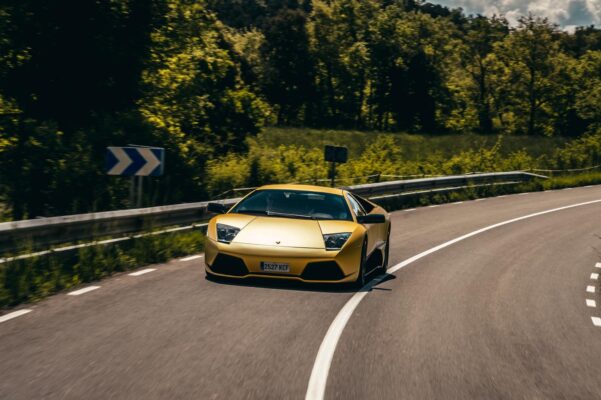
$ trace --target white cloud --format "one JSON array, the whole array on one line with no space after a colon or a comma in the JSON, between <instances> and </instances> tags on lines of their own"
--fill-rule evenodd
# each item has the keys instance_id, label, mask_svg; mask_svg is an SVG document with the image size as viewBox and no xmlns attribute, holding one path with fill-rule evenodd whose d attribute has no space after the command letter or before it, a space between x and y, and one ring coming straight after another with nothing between
<instances>
[{"instance_id":1,"label":"white cloud","mask_svg":"<svg viewBox=\"0 0 601 400\"><path fill-rule=\"evenodd\" d=\"M461 7L467 14L481 14L489 16L494 15L504 15L511 24L515 25L520 16L524 16L531 12L534 15L548 18L551 22L556 23L569 30L573 30L575 26L590 25L592 24L601 25L601 0L429 0L452 8Z\"/></svg>"}]
</instances>

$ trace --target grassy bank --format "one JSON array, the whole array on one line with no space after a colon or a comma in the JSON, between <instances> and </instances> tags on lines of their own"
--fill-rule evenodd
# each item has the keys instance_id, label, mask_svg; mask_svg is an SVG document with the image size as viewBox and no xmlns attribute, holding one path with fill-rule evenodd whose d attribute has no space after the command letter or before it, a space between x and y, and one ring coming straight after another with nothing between
<instances>
[{"instance_id":1,"label":"grassy bank","mask_svg":"<svg viewBox=\"0 0 601 400\"><path fill-rule=\"evenodd\" d=\"M114 274L138 268L145 265L164 262L177 257L202 251L204 243L204 236L199 230L182 233L178 232L147 236L107 245L90 246L72 251L55 252L45 255L0 263L0 308L14 306L20 303L35 301L63 290L85 283L96 281Z\"/></svg>"},{"instance_id":2,"label":"grassy bank","mask_svg":"<svg viewBox=\"0 0 601 400\"><path fill-rule=\"evenodd\" d=\"M349 157L359 157L368 146L378 137L389 137L399 150L399 155L406 161L419 161L435 155L448 158L463 152L472 151L493 147L498 141L498 135L457 134L431 135L419 134L357 131L347 130L328 130L301 128L289 128L267 127L257 137L257 144L273 148L280 146L301 146L308 149L315 148L322 150L325 144L333 144L349 147ZM555 150L565 145L570 139L563 137L547 137L511 136L502 141L499 150L500 154L506 155L522 150L536 159L542 155L551 156Z\"/></svg>"},{"instance_id":3,"label":"grassy bank","mask_svg":"<svg viewBox=\"0 0 601 400\"><path fill-rule=\"evenodd\" d=\"M235 188L282 182L298 182L318 184L327 184L329 165L323 160L323 144L346 145L349 149L349 161L337 168L338 185L371 182L366 176L379 175L390 175L392 180L398 177L433 175L449 175L473 172L487 172L538 169L560 169L590 167L601 163L601 132L571 140L559 137L492 136L468 134L431 136L402 133L390 133L318 130L295 128L267 128L255 138L247 139L248 152L243 154L230 154L208 162L206 174L208 192L213 196Z\"/></svg>"}]
</instances>

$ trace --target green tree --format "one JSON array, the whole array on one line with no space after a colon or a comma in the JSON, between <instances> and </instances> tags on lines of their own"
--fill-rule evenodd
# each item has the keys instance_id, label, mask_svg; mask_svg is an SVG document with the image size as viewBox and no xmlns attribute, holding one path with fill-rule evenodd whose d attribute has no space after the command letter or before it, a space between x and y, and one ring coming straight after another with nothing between
<instances>
[{"instance_id":1,"label":"green tree","mask_svg":"<svg viewBox=\"0 0 601 400\"><path fill-rule=\"evenodd\" d=\"M553 135L555 131L556 116L554 105L563 91L562 87L565 83L564 69L566 56L561 52L557 34L557 27L544 19L530 16L519 19L519 26L501 42L494 45L494 54L489 55L485 61L490 65L491 78L495 85L493 96L500 115L500 122L507 131L532 135Z\"/></svg>"},{"instance_id":2,"label":"green tree","mask_svg":"<svg viewBox=\"0 0 601 400\"><path fill-rule=\"evenodd\" d=\"M269 111L268 107L242 81L239 67L233 59L222 31L222 26L202 2L187 0L169 0L167 13L164 18L164 24L151 34L152 42L150 59L142 75L144 94L139 103L141 115L158 135L157 140L167 146L175 159L171 161L175 172L171 178L182 183L178 190L187 192L187 196L202 194L202 172L208 159L232 151L243 151L245 147L244 136L257 133Z\"/></svg>"}]
</instances>

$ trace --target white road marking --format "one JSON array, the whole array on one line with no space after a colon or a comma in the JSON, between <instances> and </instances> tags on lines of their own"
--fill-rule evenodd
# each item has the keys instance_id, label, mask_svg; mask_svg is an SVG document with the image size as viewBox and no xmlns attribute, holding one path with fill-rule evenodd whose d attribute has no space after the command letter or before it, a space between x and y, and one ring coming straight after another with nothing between
<instances>
[{"instance_id":1,"label":"white road marking","mask_svg":"<svg viewBox=\"0 0 601 400\"><path fill-rule=\"evenodd\" d=\"M408 209L402 210L406 212L417 210L414 208L410 208L412 209Z\"/></svg>"},{"instance_id":2,"label":"white road marking","mask_svg":"<svg viewBox=\"0 0 601 400\"><path fill-rule=\"evenodd\" d=\"M28 313L32 311L33 310L27 309L23 309L17 311L0 316L0 323L2 323L14 318L15 318Z\"/></svg>"},{"instance_id":3,"label":"white road marking","mask_svg":"<svg viewBox=\"0 0 601 400\"><path fill-rule=\"evenodd\" d=\"M498 196L495 197L499 198L502 198L508 196L506 195L502 195Z\"/></svg>"},{"instance_id":4,"label":"white road marking","mask_svg":"<svg viewBox=\"0 0 601 400\"><path fill-rule=\"evenodd\" d=\"M527 192L523 192L525 193L520 193L517 195L521 196L531 194Z\"/></svg>"},{"instance_id":5,"label":"white road marking","mask_svg":"<svg viewBox=\"0 0 601 400\"><path fill-rule=\"evenodd\" d=\"M194 260L195 259L201 258L204 256L202 255L193 255L180 259L179 261L185 262L186 261Z\"/></svg>"},{"instance_id":6,"label":"white road marking","mask_svg":"<svg viewBox=\"0 0 601 400\"><path fill-rule=\"evenodd\" d=\"M100 286L90 286L88 287L74 291L68 293L68 295L76 296L79 295L84 294L86 293L100 288Z\"/></svg>"},{"instance_id":7,"label":"white road marking","mask_svg":"<svg viewBox=\"0 0 601 400\"><path fill-rule=\"evenodd\" d=\"M592 299L586 299L586 305L589 307L595 308L596 306L596 301Z\"/></svg>"},{"instance_id":8,"label":"white road marking","mask_svg":"<svg viewBox=\"0 0 601 400\"><path fill-rule=\"evenodd\" d=\"M464 202L462 201L457 201L459 202L455 202L451 204L458 205L456 204L461 204Z\"/></svg>"},{"instance_id":9,"label":"white road marking","mask_svg":"<svg viewBox=\"0 0 601 400\"><path fill-rule=\"evenodd\" d=\"M331 324L319 348L310 377L305 398L307 400L322 400L325 393L329 371L336 347L347 323L355 309L366 295L373 284L369 283L353 295L345 304L339 312ZM599 203L601 203L601 199L570 205L530 214L493 224L448 241L416 255L388 269L387 273L392 274L416 261L442 249L469 238L499 227L520 221L547 214L578 207ZM601 319L599 319L599 326L601 326Z\"/></svg>"},{"instance_id":10,"label":"white road marking","mask_svg":"<svg viewBox=\"0 0 601 400\"><path fill-rule=\"evenodd\" d=\"M564 188L561 190L571 190L574 188L569 187L568 188Z\"/></svg>"},{"instance_id":11,"label":"white road marking","mask_svg":"<svg viewBox=\"0 0 601 400\"><path fill-rule=\"evenodd\" d=\"M595 287L590 285L588 285L586 291L589 293L595 293Z\"/></svg>"},{"instance_id":12,"label":"white road marking","mask_svg":"<svg viewBox=\"0 0 601 400\"><path fill-rule=\"evenodd\" d=\"M588 186L584 186L584 188L589 188L594 186L592 185L586 185Z\"/></svg>"},{"instance_id":13,"label":"white road marking","mask_svg":"<svg viewBox=\"0 0 601 400\"><path fill-rule=\"evenodd\" d=\"M599 276L599 274L597 273L591 273L590 278L592 280L598 280Z\"/></svg>"},{"instance_id":14,"label":"white road marking","mask_svg":"<svg viewBox=\"0 0 601 400\"><path fill-rule=\"evenodd\" d=\"M475 202L482 201L486 200L486 198L479 198L474 200L477 201Z\"/></svg>"},{"instance_id":15,"label":"white road marking","mask_svg":"<svg viewBox=\"0 0 601 400\"><path fill-rule=\"evenodd\" d=\"M596 326L601 326L601 318L597 317L591 317L592 323Z\"/></svg>"},{"instance_id":16,"label":"white road marking","mask_svg":"<svg viewBox=\"0 0 601 400\"><path fill-rule=\"evenodd\" d=\"M130 276L138 276L146 274L151 272L156 271L156 268L148 268L143 270L142 270L128 274Z\"/></svg>"},{"instance_id":17,"label":"white road marking","mask_svg":"<svg viewBox=\"0 0 601 400\"><path fill-rule=\"evenodd\" d=\"M595 267L597 268L601 268L601 262L597 262L599 263L596 263Z\"/></svg>"},{"instance_id":18,"label":"white road marking","mask_svg":"<svg viewBox=\"0 0 601 400\"><path fill-rule=\"evenodd\" d=\"M427 207L431 208L434 208L440 206L438 205L431 205Z\"/></svg>"}]
</instances>

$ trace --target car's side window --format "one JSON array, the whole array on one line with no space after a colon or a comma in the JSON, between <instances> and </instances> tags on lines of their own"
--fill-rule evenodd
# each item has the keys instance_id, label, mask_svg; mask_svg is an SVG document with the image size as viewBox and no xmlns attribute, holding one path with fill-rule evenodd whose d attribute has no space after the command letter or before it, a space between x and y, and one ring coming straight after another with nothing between
<instances>
[{"instance_id":1,"label":"car's side window","mask_svg":"<svg viewBox=\"0 0 601 400\"><path fill-rule=\"evenodd\" d=\"M374 205L370 203L370 202L359 196L354 195L353 198L355 198L359 203L362 207L366 213L370 213L374 208Z\"/></svg>"},{"instance_id":2,"label":"car's side window","mask_svg":"<svg viewBox=\"0 0 601 400\"><path fill-rule=\"evenodd\" d=\"M362 207L361 206L355 199L352 195L347 194L347 197L355 215L359 216L366 215L366 214Z\"/></svg>"}]
</instances>

